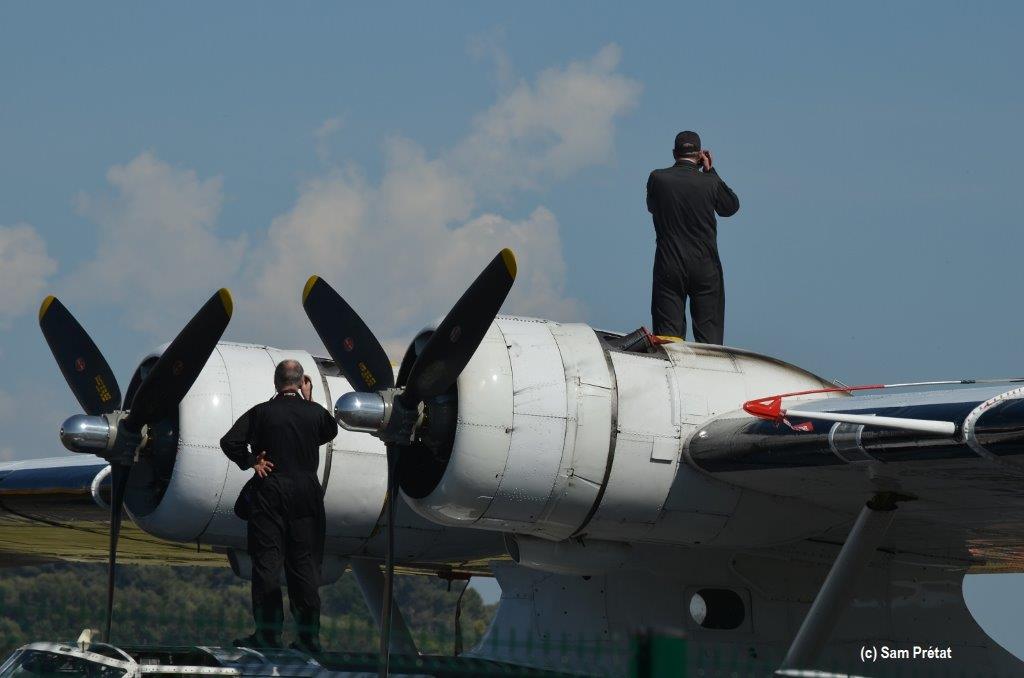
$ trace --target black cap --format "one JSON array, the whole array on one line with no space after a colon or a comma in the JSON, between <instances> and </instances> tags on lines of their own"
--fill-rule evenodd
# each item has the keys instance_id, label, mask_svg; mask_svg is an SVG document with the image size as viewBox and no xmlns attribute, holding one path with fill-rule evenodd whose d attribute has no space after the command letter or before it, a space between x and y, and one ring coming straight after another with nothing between
<instances>
[{"instance_id":1,"label":"black cap","mask_svg":"<svg viewBox=\"0 0 1024 678\"><path fill-rule=\"evenodd\" d=\"M701 141L699 136L696 132L690 131L683 131L676 135L674 149L677 154L681 155L683 154L694 153L701 150Z\"/></svg>"}]
</instances>

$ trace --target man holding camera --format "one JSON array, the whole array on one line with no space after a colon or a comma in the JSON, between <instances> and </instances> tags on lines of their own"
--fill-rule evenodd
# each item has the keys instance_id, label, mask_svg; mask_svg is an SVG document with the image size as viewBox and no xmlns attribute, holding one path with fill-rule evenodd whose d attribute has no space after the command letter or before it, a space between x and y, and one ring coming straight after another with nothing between
<instances>
[{"instance_id":1,"label":"man holding camera","mask_svg":"<svg viewBox=\"0 0 1024 678\"><path fill-rule=\"evenodd\" d=\"M724 283L717 245L717 216L730 217L739 210L738 198L719 176L713 165L711 150L702 149L699 134L685 130L676 136L673 152L675 165L651 172L647 184L647 207L653 218L657 243L654 266L651 310L654 334L686 339L685 305L689 298L694 338L699 343L722 344L724 337Z\"/></svg>"}]
</instances>

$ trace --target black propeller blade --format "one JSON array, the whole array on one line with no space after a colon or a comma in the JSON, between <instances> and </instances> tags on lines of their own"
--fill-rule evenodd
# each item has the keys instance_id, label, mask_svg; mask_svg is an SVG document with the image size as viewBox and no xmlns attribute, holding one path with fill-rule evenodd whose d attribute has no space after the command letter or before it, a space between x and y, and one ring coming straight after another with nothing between
<instances>
[{"instance_id":1,"label":"black propeller blade","mask_svg":"<svg viewBox=\"0 0 1024 678\"><path fill-rule=\"evenodd\" d=\"M394 387L394 376L391 363L376 337L352 308L331 286L317 275L309 277L303 292L303 307L330 355L351 385L359 391L374 392Z\"/></svg>"},{"instance_id":2,"label":"black propeller blade","mask_svg":"<svg viewBox=\"0 0 1024 678\"><path fill-rule=\"evenodd\" d=\"M303 305L309 318L331 356L353 387L360 391L380 393L377 403L391 402L391 417L374 434L386 441L388 461L388 487L384 513L386 527L385 570L380 642L381 676L388 676L395 551L394 518L399 485L397 468L400 455L415 437L423 417L416 416L421 404L446 392L456 381L479 346L511 288L517 272L515 256L510 249L503 249L491 261L452 308L416 357L403 388L395 390L391 366L379 342L354 310L325 282L317 276L310 277L303 292Z\"/></svg>"},{"instance_id":3,"label":"black propeller blade","mask_svg":"<svg viewBox=\"0 0 1024 678\"><path fill-rule=\"evenodd\" d=\"M163 353L141 384L133 399L131 411L125 421L126 426L134 430L140 430L143 425L154 423L175 410L193 384L211 355L227 326L233 312L233 304L230 292L223 287L213 295L179 333Z\"/></svg>"},{"instance_id":4,"label":"black propeller blade","mask_svg":"<svg viewBox=\"0 0 1024 678\"><path fill-rule=\"evenodd\" d=\"M393 517L395 513L397 497L399 490L398 474L397 467L401 448L396 445L387 445L388 467L387 490L385 513L386 527L385 556L385 584L383 594L381 617L381 631L379 645L379 655L382 661L380 674L386 678L389 674L391 624L394 595L394 562L395 534Z\"/></svg>"},{"instance_id":5,"label":"black propeller blade","mask_svg":"<svg viewBox=\"0 0 1024 678\"><path fill-rule=\"evenodd\" d=\"M445 392L456 380L475 352L512 287L517 271L515 255L507 248L500 251L458 300L432 335L412 366L402 399L409 406Z\"/></svg>"},{"instance_id":6,"label":"black propeller blade","mask_svg":"<svg viewBox=\"0 0 1024 678\"><path fill-rule=\"evenodd\" d=\"M89 335L61 302L55 296L47 296L42 303L39 312L39 324L46 340L68 385L85 412L90 415L109 414L121 406L121 393L115 377L109 365Z\"/></svg>"},{"instance_id":7,"label":"black propeller blade","mask_svg":"<svg viewBox=\"0 0 1024 678\"><path fill-rule=\"evenodd\" d=\"M111 466L111 499L110 503L111 519L109 541L107 599L104 639L109 643L111 639L112 614L116 568L116 555L123 514L123 503L132 466L114 463Z\"/></svg>"}]
</instances>

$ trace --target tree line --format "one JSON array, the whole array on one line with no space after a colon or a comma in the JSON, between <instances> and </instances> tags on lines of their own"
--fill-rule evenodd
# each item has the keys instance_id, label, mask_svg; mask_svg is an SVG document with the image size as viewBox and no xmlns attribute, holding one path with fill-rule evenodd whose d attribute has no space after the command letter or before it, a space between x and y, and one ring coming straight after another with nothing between
<instances>
[{"instance_id":1,"label":"tree line","mask_svg":"<svg viewBox=\"0 0 1024 678\"><path fill-rule=\"evenodd\" d=\"M237 578L228 568L119 565L114 614L113 644L126 645L227 645L252 631L248 582ZM102 629L105 615L106 565L60 563L0 570L0 658L24 643L36 641L74 641L83 628ZM430 576L396 576L396 599L422 653L451 654L455 645L455 603L466 583L459 581L452 583ZM325 649L364 652L377 651L377 632L352 574L348 572L335 583L322 588L322 639ZM471 648L486 630L497 605L485 605L475 589L468 589L462 597L460 626L465 649ZM286 644L292 633L290 615L286 614Z\"/></svg>"}]
</instances>

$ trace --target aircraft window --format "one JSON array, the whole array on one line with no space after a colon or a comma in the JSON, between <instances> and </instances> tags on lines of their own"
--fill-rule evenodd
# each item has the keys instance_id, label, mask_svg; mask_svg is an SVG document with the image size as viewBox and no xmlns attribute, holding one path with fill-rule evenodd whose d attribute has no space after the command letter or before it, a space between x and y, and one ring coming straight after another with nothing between
<instances>
[{"instance_id":1,"label":"aircraft window","mask_svg":"<svg viewBox=\"0 0 1024 678\"><path fill-rule=\"evenodd\" d=\"M689 603L689 612L692 619L695 623L703 628L721 630L731 630L739 628L743 624L745 617L745 606L742 598L734 591L727 589L702 589L693 594Z\"/></svg>"},{"instance_id":2,"label":"aircraft window","mask_svg":"<svg viewBox=\"0 0 1024 678\"><path fill-rule=\"evenodd\" d=\"M25 678L73 676L84 676L90 678L119 678L126 675L126 670L111 666L107 666L78 657L38 650L24 650L15 661L6 667L0 678Z\"/></svg>"}]
</instances>

